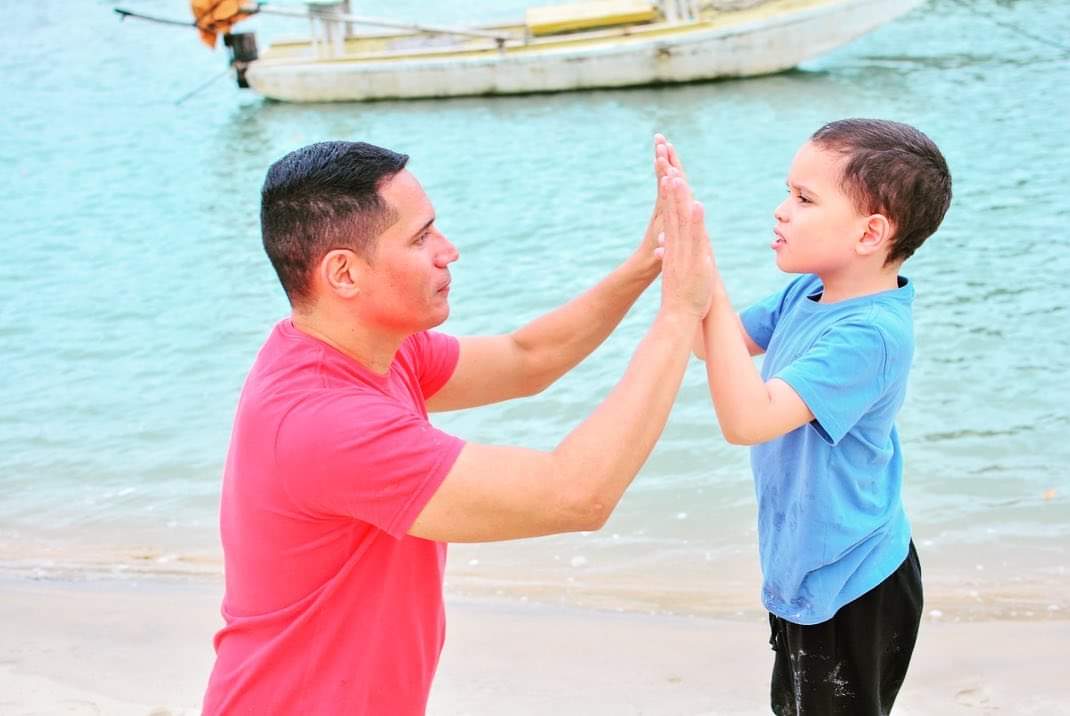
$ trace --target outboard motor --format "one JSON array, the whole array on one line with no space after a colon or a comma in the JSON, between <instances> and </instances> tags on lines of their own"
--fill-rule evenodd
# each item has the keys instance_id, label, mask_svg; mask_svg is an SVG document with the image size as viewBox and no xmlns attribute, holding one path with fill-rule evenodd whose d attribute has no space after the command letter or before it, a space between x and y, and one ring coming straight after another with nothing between
<instances>
[{"instance_id":1,"label":"outboard motor","mask_svg":"<svg viewBox=\"0 0 1070 716\"><path fill-rule=\"evenodd\" d=\"M229 50L230 65L235 68L238 86L242 88L249 88L245 75L248 64L258 59L258 53L255 32L224 33L224 44Z\"/></svg>"}]
</instances>

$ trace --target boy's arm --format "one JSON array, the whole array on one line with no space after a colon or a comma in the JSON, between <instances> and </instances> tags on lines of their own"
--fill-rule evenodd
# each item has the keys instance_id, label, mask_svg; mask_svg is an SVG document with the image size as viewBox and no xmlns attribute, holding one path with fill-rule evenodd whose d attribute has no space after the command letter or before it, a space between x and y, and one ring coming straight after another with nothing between
<instances>
[{"instance_id":1,"label":"boy's arm","mask_svg":"<svg viewBox=\"0 0 1070 716\"><path fill-rule=\"evenodd\" d=\"M713 359L706 361L707 375L712 398L723 435L731 444L748 445L764 442L789 432L813 420L814 416L802 398L786 382L776 379L764 382L752 360L752 350L738 316L733 310L722 280L717 273L711 308L702 324L705 351Z\"/></svg>"},{"instance_id":2,"label":"boy's arm","mask_svg":"<svg viewBox=\"0 0 1070 716\"><path fill-rule=\"evenodd\" d=\"M745 328L739 315L737 313L737 318L740 334L748 351L749 355L753 357L764 354L765 350L753 340ZM704 333L704 328L700 325L695 335L693 347L693 354L702 361L706 360L706 351Z\"/></svg>"}]
</instances>

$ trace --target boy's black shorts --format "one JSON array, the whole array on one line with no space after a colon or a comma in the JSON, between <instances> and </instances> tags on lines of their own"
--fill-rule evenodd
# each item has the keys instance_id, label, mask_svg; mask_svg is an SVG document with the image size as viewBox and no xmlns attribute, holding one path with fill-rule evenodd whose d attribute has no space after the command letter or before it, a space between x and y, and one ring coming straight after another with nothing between
<instances>
[{"instance_id":1,"label":"boy's black shorts","mask_svg":"<svg viewBox=\"0 0 1070 716\"><path fill-rule=\"evenodd\" d=\"M770 643L776 653L771 684L772 712L778 716L883 716L888 714L903 682L915 644L923 607L921 568L915 548L911 541L907 558L893 574L875 588L841 608L830 621L808 626L795 624L770 614L771 636Z\"/></svg>"}]
</instances>

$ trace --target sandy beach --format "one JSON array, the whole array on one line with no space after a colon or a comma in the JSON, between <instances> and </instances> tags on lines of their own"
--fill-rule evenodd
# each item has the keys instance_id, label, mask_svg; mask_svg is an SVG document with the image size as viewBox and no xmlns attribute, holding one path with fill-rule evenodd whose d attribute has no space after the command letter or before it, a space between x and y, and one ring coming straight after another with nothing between
<instances>
[{"instance_id":1,"label":"sandy beach","mask_svg":"<svg viewBox=\"0 0 1070 716\"><path fill-rule=\"evenodd\" d=\"M427 713L433 716L483 716L488 714L583 716L642 714L656 716L768 714L765 698L771 653L766 646L767 628L760 618L733 620L609 613L520 604L450 600L447 642ZM217 627L221 583L209 580L180 583L166 580L68 582L0 579L0 618L5 632L0 655L0 714L15 716L63 714L104 714L120 716L185 716L196 714L212 659L211 636ZM1070 684L1066 679L1065 645L1070 638L1069 620L1048 618L1042 621L989 621L944 623L927 620L896 713L905 716L939 716L986 713L1052 715L1070 713Z\"/></svg>"}]
</instances>

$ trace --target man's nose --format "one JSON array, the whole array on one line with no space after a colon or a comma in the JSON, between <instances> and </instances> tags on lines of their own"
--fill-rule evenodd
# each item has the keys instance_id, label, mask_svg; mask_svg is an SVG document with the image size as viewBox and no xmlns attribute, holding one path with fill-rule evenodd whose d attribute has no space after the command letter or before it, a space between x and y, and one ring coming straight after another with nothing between
<instances>
[{"instance_id":1,"label":"man's nose","mask_svg":"<svg viewBox=\"0 0 1070 716\"><path fill-rule=\"evenodd\" d=\"M442 244L436 258L439 265L443 267L459 259L459 251L448 239L443 236L442 240Z\"/></svg>"}]
</instances>

